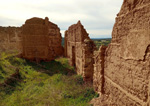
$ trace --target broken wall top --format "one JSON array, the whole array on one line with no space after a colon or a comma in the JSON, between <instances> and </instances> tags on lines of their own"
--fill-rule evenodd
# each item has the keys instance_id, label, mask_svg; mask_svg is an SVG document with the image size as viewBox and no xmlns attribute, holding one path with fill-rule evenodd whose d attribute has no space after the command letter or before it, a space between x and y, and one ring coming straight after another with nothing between
<instances>
[{"instance_id":1,"label":"broken wall top","mask_svg":"<svg viewBox=\"0 0 150 106\"><path fill-rule=\"evenodd\" d=\"M59 27L57 25L51 22L50 22L48 17L45 17L45 19L40 18L36 17L33 17L33 18L26 20L25 24L30 24L35 25L33 24L38 25L36 24L44 25L48 25L52 28L54 28Z\"/></svg>"},{"instance_id":2,"label":"broken wall top","mask_svg":"<svg viewBox=\"0 0 150 106\"><path fill-rule=\"evenodd\" d=\"M33 17L35 18L28 19L22 27L22 31L23 41L22 46L23 44L23 57L28 59L35 60L33 59L47 60L51 60L55 58L57 56L59 56L63 54L63 46L62 48L61 43L62 38L61 36L59 27L55 24L49 21L49 19L47 17L44 19Z\"/></svg>"},{"instance_id":3,"label":"broken wall top","mask_svg":"<svg viewBox=\"0 0 150 106\"><path fill-rule=\"evenodd\" d=\"M94 42L89 38L88 38L84 40L83 48L87 50L85 51L87 51L92 54L94 54L92 53L96 50L96 46Z\"/></svg>"},{"instance_id":4,"label":"broken wall top","mask_svg":"<svg viewBox=\"0 0 150 106\"><path fill-rule=\"evenodd\" d=\"M149 4L150 1L148 0L124 0L123 4L121 8L121 10L119 14L119 15L126 14L136 8L141 8Z\"/></svg>"},{"instance_id":5,"label":"broken wall top","mask_svg":"<svg viewBox=\"0 0 150 106\"><path fill-rule=\"evenodd\" d=\"M59 27L55 24L49 21L50 20L46 17L45 19L35 17L27 20L26 20L25 24L23 26L23 30L22 32L23 34L28 36L29 35L40 35L44 36L47 35L52 36L56 36L61 37L60 31Z\"/></svg>"},{"instance_id":6,"label":"broken wall top","mask_svg":"<svg viewBox=\"0 0 150 106\"><path fill-rule=\"evenodd\" d=\"M140 60L144 60L145 53L147 49L150 44L150 6L150 1L148 0L124 0L124 2L120 11L117 18L116 17L116 22L113 29L112 36L112 43L111 45L115 44L117 47L117 44L119 48L118 52L118 56L123 58L126 59Z\"/></svg>"},{"instance_id":7,"label":"broken wall top","mask_svg":"<svg viewBox=\"0 0 150 106\"><path fill-rule=\"evenodd\" d=\"M84 26L80 23L82 22L78 21L77 24L71 25L68 29L67 33L69 33L67 35L68 41L79 42L84 42L84 39L89 39L88 34L84 28Z\"/></svg>"}]
</instances>

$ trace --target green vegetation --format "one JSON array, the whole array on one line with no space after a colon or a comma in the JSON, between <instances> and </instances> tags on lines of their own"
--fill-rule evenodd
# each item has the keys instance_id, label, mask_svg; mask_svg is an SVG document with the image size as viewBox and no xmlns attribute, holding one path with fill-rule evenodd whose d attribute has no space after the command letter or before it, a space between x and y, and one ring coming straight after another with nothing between
<instances>
[{"instance_id":1,"label":"green vegetation","mask_svg":"<svg viewBox=\"0 0 150 106\"><path fill-rule=\"evenodd\" d=\"M98 48L102 45L105 45L106 46L110 44L111 40L111 38L106 38L104 39L92 39L94 42L97 48Z\"/></svg>"},{"instance_id":2,"label":"green vegetation","mask_svg":"<svg viewBox=\"0 0 150 106\"><path fill-rule=\"evenodd\" d=\"M94 97L98 96L97 95L93 90L90 84L85 84L83 81L82 77L76 74L73 67L69 66L66 58L59 58L53 61L49 62L42 62L39 64L22 59L15 56L15 54L10 55L5 53L1 53L0 62L0 106L87 106L89 101Z\"/></svg>"}]
</instances>

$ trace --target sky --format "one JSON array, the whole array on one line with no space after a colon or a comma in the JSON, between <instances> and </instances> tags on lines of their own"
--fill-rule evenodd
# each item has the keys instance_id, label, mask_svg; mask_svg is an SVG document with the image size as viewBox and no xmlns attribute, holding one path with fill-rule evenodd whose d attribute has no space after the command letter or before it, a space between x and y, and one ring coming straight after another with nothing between
<instances>
[{"instance_id":1,"label":"sky","mask_svg":"<svg viewBox=\"0 0 150 106\"><path fill-rule=\"evenodd\" d=\"M48 17L50 21L56 24L57 24L61 31L63 37L64 35L64 31L68 29L69 26L76 23L77 23L79 19L89 34L90 38L110 38L115 20L116 15L119 13L123 0L1 0L0 5L0 26L20 26L25 23L26 20L31 18L34 17L38 17L43 18Z\"/></svg>"}]
</instances>

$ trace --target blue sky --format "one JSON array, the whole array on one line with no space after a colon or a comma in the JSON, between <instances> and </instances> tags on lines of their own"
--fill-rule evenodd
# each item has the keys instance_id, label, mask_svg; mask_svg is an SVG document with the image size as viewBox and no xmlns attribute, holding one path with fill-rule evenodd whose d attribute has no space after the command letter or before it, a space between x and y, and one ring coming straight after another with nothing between
<instances>
[{"instance_id":1,"label":"blue sky","mask_svg":"<svg viewBox=\"0 0 150 106\"><path fill-rule=\"evenodd\" d=\"M49 20L54 23L58 25L61 30L62 36L64 36L64 31L67 30L70 25L77 23L79 19L84 26L89 34L91 38L104 38L111 37L111 34L112 30L115 20L116 15L120 10L123 0L5 0L0 2L0 26L20 26L24 24L25 20L33 17L38 17L42 18L49 17Z\"/></svg>"}]
</instances>

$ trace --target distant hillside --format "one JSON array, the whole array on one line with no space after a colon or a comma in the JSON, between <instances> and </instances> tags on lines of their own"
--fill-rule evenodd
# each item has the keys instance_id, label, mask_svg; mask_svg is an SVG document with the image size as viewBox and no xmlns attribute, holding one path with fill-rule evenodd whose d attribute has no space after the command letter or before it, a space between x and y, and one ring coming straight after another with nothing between
<instances>
[{"instance_id":1,"label":"distant hillside","mask_svg":"<svg viewBox=\"0 0 150 106\"><path fill-rule=\"evenodd\" d=\"M94 42L97 48L98 48L102 45L105 45L106 46L110 44L111 40L111 38L92 38L92 39Z\"/></svg>"},{"instance_id":2,"label":"distant hillside","mask_svg":"<svg viewBox=\"0 0 150 106\"><path fill-rule=\"evenodd\" d=\"M113 38L90 38L93 40L111 40Z\"/></svg>"},{"instance_id":3,"label":"distant hillside","mask_svg":"<svg viewBox=\"0 0 150 106\"><path fill-rule=\"evenodd\" d=\"M111 42L111 38L91 38L94 42L95 43L97 48L98 48L102 45L107 45ZM64 36L62 39L62 46L64 46Z\"/></svg>"}]
</instances>

